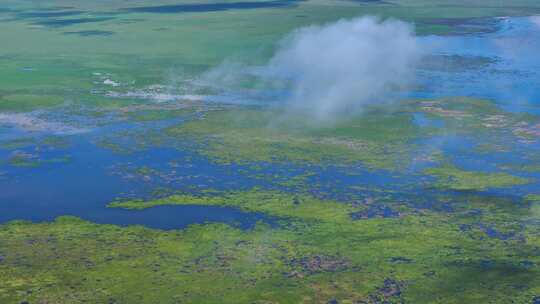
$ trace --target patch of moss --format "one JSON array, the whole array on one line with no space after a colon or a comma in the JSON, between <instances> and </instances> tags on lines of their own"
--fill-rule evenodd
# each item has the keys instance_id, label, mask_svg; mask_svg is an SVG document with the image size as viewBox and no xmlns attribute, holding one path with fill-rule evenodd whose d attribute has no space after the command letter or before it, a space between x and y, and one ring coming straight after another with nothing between
<instances>
[{"instance_id":1,"label":"patch of moss","mask_svg":"<svg viewBox=\"0 0 540 304\"><path fill-rule=\"evenodd\" d=\"M146 175L150 175L155 173L156 171L155 169L145 166L138 168L135 171L136 174L145 176Z\"/></svg>"},{"instance_id":2,"label":"patch of moss","mask_svg":"<svg viewBox=\"0 0 540 304\"><path fill-rule=\"evenodd\" d=\"M482 191L491 188L499 188L525 184L529 183L529 180L524 178L504 173L487 173L471 171L467 171L451 166L447 165L440 167L426 169L424 172L429 175L435 176L438 180L435 185L436 187L461 191Z\"/></svg>"},{"instance_id":3,"label":"patch of moss","mask_svg":"<svg viewBox=\"0 0 540 304\"><path fill-rule=\"evenodd\" d=\"M527 201L536 202L540 202L540 194L530 194L525 197L525 198Z\"/></svg>"},{"instance_id":4,"label":"patch of moss","mask_svg":"<svg viewBox=\"0 0 540 304\"><path fill-rule=\"evenodd\" d=\"M198 196L187 194L179 194L154 200L146 201L138 200L120 201L111 203L107 206L113 208L138 209L144 209L162 205L198 205L221 206L233 206L246 211L255 212L262 212L273 216L284 217L294 217L306 220L322 220L343 221L350 218L349 214L358 209L349 204L320 200L308 195L296 195L286 194L275 191L263 191L255 189L250 191L233 192L217 195L202 195Z\"/></svg>"}]
</instances>

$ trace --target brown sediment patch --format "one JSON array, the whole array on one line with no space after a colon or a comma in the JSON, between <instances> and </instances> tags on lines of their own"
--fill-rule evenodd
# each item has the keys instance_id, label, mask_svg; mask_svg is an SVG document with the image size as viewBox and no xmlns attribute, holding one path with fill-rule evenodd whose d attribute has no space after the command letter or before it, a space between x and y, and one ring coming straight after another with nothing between
<instances>
[{"instance_id":1,"label":"brown sediment patch","mask_svg":"<svg viewBox=\"0 0 540 304\"><path fill-rule=\"evenodd\" d=\"M324 272L338 272L346 270L350 268L350 261L342 257L331 256L321 255L313 255L315 256L306 257L299 259L293 259L289 262L291 266L296 269L287 274L288 277L302 278L308 275Z\"/></svg>"},{"instance_id":2,"label":"brown sediment patch","mask_svg":"<svg viewBox=\"0 0 540 304\"><path fill-rule=\"evenodd\" d=\"M403 284L402 283L392 279L388 278L384 280L383 286L381 286L378 290L385 299L388 298L401 295L401 290L403 286Z\"/></svg>"},{"instance_id":3,"label":"brown sediment patch","mask_svg":"<svg viewBox=\"0 0 540 304\"><path fill-rule=\"evenodd\" d=\"M403 282L395 280L390 278L386 278L383 282L381 286L377 288L374 292L370 293L368 297L357 303L369 304L392 303L404 303L402 296L402 292L405 285Z\"/></svg>"}]
</instances>

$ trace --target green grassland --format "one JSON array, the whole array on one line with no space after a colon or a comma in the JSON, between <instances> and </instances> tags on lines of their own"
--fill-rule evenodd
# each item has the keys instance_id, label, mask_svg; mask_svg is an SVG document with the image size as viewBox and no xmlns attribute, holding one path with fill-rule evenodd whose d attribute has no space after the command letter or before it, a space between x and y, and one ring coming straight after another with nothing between
<instances>
[{"instance_id":1,"label":"green grassland","mask_svg":"<svg viewBox=\"0 0 540 304\"><path fill-rule=\"evenodd\" d=\"M90 93L95 87L93 73L103 73L122 83L133 83L136 88L159 83L174 82L172 75L189 78L213 67L230 58L241 58L245 64L262 64L272 55L276 41L297 27L334 21L338 19L369 15L401 19L415 23L418 34L442 34L455 32L457 27L466 32L486 29L475 25L466 27L471 18L529 15L540 10L540 5L535 1L528 0L507 2L489 1L456 2L452 1L385 1L368 3L349 1L300 1L284 7L272 8L163 14L126 12L125 8L178 4L173 1L159 1L130 3L122 1L57 1L53 4L13 1L3 2L0 20L3 29L0 33L0 41L8 41L0 52L0 71L2 78L0 85L0 111L26 111L63 104L99 105L116 101L100 99ZM73 12L73 16L38 15L45 13ZM54 26L54 21L82 21ZM204 4L209 2L197 1L191 4ZM86 22L97 18L101 22ZM274 22L278 15L281 22ZM93 35L83 35L95 32L99 34ZM98 33L111 33L104 36Z\"/></svg>"},{"instance_id":2,"label":"green grassland","mask_svg":"<svg viewBox=\"0 0 540 304\"><path fill-rule=\"evenodd\" d=\"M490 188L495 188L508 187L525 184L529 182L527 179L505 173L489 173L465 171L451 166L443 166L441 167L427 169L425 172L429 175L437 177L436 187L447 189L465 191L481 191Z\"/></svg>"}]
</instances>

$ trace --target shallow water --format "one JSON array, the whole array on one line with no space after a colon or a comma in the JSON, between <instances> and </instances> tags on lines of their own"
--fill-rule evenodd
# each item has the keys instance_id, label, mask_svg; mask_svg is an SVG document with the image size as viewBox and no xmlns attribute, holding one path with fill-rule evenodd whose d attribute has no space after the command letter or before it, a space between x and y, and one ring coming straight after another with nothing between
<instances>
[{"instance_id":1,"label":"shallow water","mask_svg":"<svg viewBox=\"0 0 540 304\"><path fill-rule=\"evenodd\" d=\"M106 204L118 198L152 198L154 190L160 189L198 193L204 190L247 190L256 187L288 191L296 191L295 185L286 185L288 179L308 173L307 181L312 187L313 194L330 198L351 199L358 197L350 187L361 185L378 189L385 188L400 189L404 182L411 182L415 179L391 177L383 171L367 171L361 167L344 169L339 167L307 167L258 163L256 169L249 165L218 165L199 155L168 148L152 148L124 154L101 148L93 144L95 134L91 133L70 137L70 147L40 152L39 158L45 160L69 155L70 160L64 163L45 163L35 167L24 167L2 166L5 176L0 179L0 188L5 190L0 193L0 222L19 220L46 221L62 215L72 215L96 222L124 225L139 224L155 228L168 229L182 228L190 224L211 221L228 222L248 229L258 220L271 222L262 215L249 213L230 208L191 206L177 206L154 208L137 211L130 211L106 208ZM150 168L154 171L146 176L136 173L139 168ZM35 152L35 145L16 150L31 154ZM12 151L0 148L0 156L7 159ZM367 196L370 191L365 191L361 196Z\"/></svg>"},{"instance_id":2,"label":"shallow water","mask_svg":"<svg viewBox=\"0 0 540 304\"><path fill-rule=\"evenodd\" d=\"M540 114L540 91L537 86L540 81L540 57L537 53L540 49L540 25L537 17L521 17L519 18L502 18L498 20L499 30L495 32L476 35L442 36L428 36L419 38L420 44L434 55L445 56L455 59L456 69L443 71L431 70L421 70L418 74L418 82L423 86L421 91L414 92L412 96L421 97L467 96L485 98L494 100L507 110ZM473 65L460 65L460 58L466 58L479 61L485 61L487 64Z\"/></svg>"},{"instance_id":3,"label":"shallow water","mask_svg":"<svg viewBox=\"0 0 540 304\"><path fill-rule=\"evenodd\" d=\"M182 228L191 223L200 223L208 221L220 221L232 224L238 223L240 227L250 227L260 220L266 220L262 215L247 213L231 208L188 206L167 207L135 212L106 208L106 204L120 197L133 197L140 198L149 197L152 190L157 186L181 188L190 191L187 183L202 190L206 188L219 189L252 187L254 183L237 172L237 168L218 166L196 156L169 149L152 149L147 151L122 155L99 147L92 143L94 133L70 138L70 146L66 149L57 149L41 152L39 158L45 160L69 154L70 160L64 163L48 163L33 167L24 167L2 166L6 169L6 176L0 179L0 188L4 189L0 194L0 222L19 219L37 221L51 220L61 215L72 215L100 223L110 223L122 225L140 224L155 228L169 229ZM125 179L123 170L116 168L123 164L133 164L136 168L150 166L158 171L170 161L181 161L176 169L182 172L170 180L148 182ZM17 150L33 154L35 146ZM11 151L1 150L3 157L8 158ZM182 163L185 158L189 158L189 163Z\"/></svg>"},{"instance_id":4,"label":"shallow water","mask_svg":"<svg viewBox=\"0 0 540 304\"><path fill-rule=\"evenodd\" d=\"M70 146L36 152L36 145L16 149L21 153L39 154L39 159L54 159L69 156L69 162L44 163L38 167L16 167L5 164L0 165L0 222L21 219L36 221L50 220L60 215L72 215L96 222L124 225L138 224L161 229L182 228L190 224L211 221L235 224L247 229L259 220L270 221L261 214L252 214L229 208L190 206L170 206L138 211L129 211L106 208L106 204L118 198L151 198L154 190L198 192L205 189L228 190L250 189L256 187L289 191L297 191L294 185L285 184L289 179L308 173L307 182L312 188L308 190L316 195L348 201L365 199L379 191L389 191L393 197L401 198L415 208L443 208L432 201L438 193L428 191L423 185L427 178L418 173L435 163L428 161L412 161L407 171L402 174L370 170L362 167L314 166L263 164L239 165L218 165L201 156L174 148L162 148L148 147L140 151L123 154L99 147L94 143L102 136L113 131L157 127L148 124L115 122L67 137ZM436 58L447 58L455 68L443 70L428 68L418 71L418 80L423 90L410 93L413 97L475 96L494 100L507 110L540 114L540 92L537 88L540 78L540 27L532 18L500 18L500 30L494 33L454 36L429 36L419 38L421 43L429 47ZM445 136L428 138L418 143L420 153L430 153L432 149L441 149L459 167L468 170L495 172L498 164L523 162L522 157L514 152L485 155L472 151L474 146L470 139ZM528 173L521 176L537 179L534 183L505 189L489 190L492 195L523 195L539 189L540 173ZM444 122L416 113L412 117L419 128L444 128ZM1 140L36 136L34 132L26 132L16 128L2 128L0 133ZM396 216L390 207L384 206L380 209L368 211L368 215ZM148 167L156 171L147 177L133 172L142 167ZM469 69L459 66L463 58L480 62ZM227 96L243 96L236 91L224 96L212 96L210 101L226 101ZM249 98L267 97L273 93L250 91ZM13 149L0 149L0 157L7 160L13 154ZM141 99L155 101L152 94L142 91ZM103 91L120 99L113 86ZM71 19L57 24L51 19L49 26L62 26ZM132 92L127 98L139 98ZM523 146L526 151L537 146ZM363 190L357 190L355 186L363 186Z\"/></svg>"}]
</instances>

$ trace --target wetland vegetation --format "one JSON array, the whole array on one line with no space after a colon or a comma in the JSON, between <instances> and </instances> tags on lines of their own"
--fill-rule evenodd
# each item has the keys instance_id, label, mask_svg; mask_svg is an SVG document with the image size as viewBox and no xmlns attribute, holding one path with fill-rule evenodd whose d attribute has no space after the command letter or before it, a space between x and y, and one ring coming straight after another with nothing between
<instances>
[{"instance_id":1,"label":"wetland vegetation","mask_svg":"<svg viewBox=\"0 0 540 304\"><path fill-rule=\"evenodd\" d=\"M0 40L5 42L0 49L0 303L506 303L540 303L540 100L536 85L540 79L540 4L531 0L517 0L507 4L496 0L286 1L88 1L60 0L50 3L7 0L0 4ZM415 64L412 70L395 69L412 80L403 81L377 74L369 65L363 75L384 83L362 87L350 66L336 64L352 78L312 77L335 68L312 72L309 58L331 60L312 51L302 58L291 56L313 37L325 42L331 30L346 29L351 24L376 35L398 28L400 37L423 50L402 60ZM310 100L304 108L287 100L336 89L348 92L324 95L340 107L322 120L315 114L323 105ZM342 98L359 95L360 105L343 102ZM283 61L300 69L287 75ZM344 53L320 43L324 50ZM376 61L380 57L366 53L366 58Z\"/></svg>"}]
</instances>

